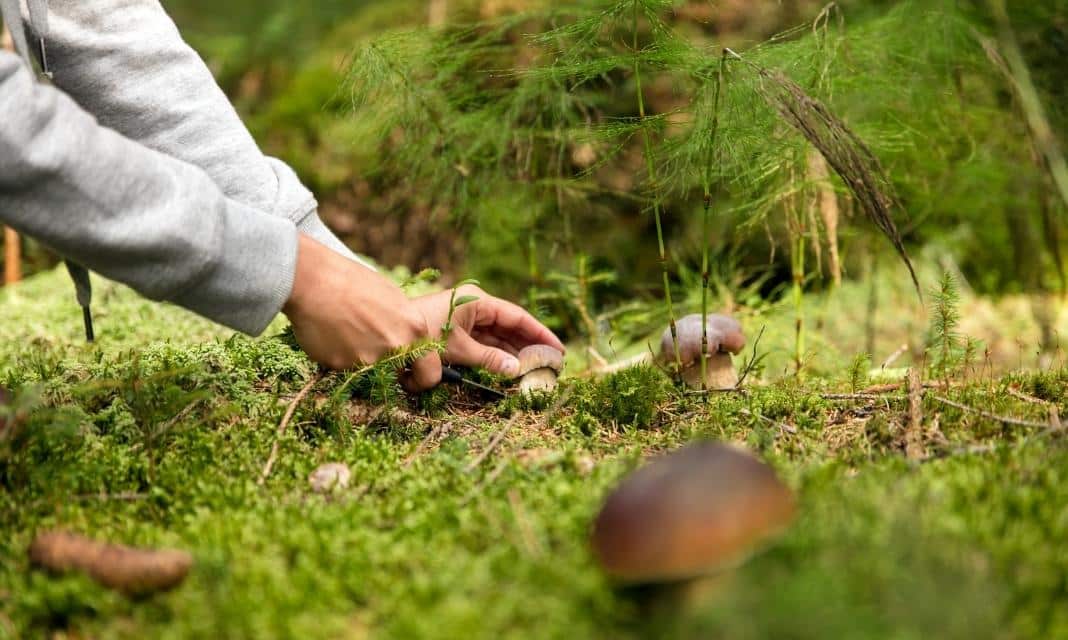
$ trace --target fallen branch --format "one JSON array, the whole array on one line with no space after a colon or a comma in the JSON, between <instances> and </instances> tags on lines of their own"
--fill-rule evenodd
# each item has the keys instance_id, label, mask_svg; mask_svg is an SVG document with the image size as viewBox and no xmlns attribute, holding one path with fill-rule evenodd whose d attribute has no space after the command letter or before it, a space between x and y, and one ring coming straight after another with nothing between
<instances>
[{"instance_id":1,"label":"fallen branch","mask_svg":"<svg viewBox=\"0 0 1068 640\"><path fill-rule=\"evenodd\" d=\"M1007 424L1026 427L1047 429L1051 427L1050 423L1043 423L1025 420L1009 416L1003 416L963 404L941 396L933 395L931 398L943 404L968 412L973 413L987 419Z\"/></svg>"},{"instance_id":2,"label":"fallen branch","mask_svg":"<svg viewBox=\"0 0 1068 640\"><path fill-rule=\"evenodd\" d=\"M867 393L861 392L859 393L829 393L821 394L820 397L827 400L858 400L869 401L878 400L882 401L895 400L902 400L902 397L888 395L884 393Z\"/></svg>"},{"instance_id":3,"label":"fallen branch","mask_svg":"<svg viewBox=\"0 0 1068 640\"><path fill-rule=\"evenodd\" d=\"M417 447L417 449L403 461L402 468L407 468L422 454L429 445L431 441L435 439L442 431L447 431L450 426L449 422L444 424L434 426L428 434L423 439Z\"/></svg>"},{"instance_id":4,"label":"fallen branch","mask_svg":"<svg viewBox=\"0 0 1068 640\"><path fill-rule=\"evenodd\" d=\"M900 390L906 385L902 381L895 383L889 383L870 386L860 391L860 394L880 394ZM930 381L922 383L922 388L927 389L944 389L948 387L944 381Z\"/></svg>"},{"instance_id":5,"label":"fallen branch","mask_svg":"<svg viewBox=\"0 0 1068 640\"><path fill-rule=\"evenodd\" d=\"M905 435L905 450L907 458L914 460L925 458L922 429L923 415L923 401L924 389L919 370L915 368L910 368L906 379L908 390L908 422Z\"/></svg>"},{"instance_id":6,"label":"fallen branch","mask_svg":"<svg viewBox=\"0 0 1068 640\"><path fill-rule=\"evenodd\" d=\"M257 484L262 487L270 473L277 458L281 439L298 406L308 394L311 390L322 378L322 372L318 370L293 399L288 406L278 427L275 440L270 453Z\"/></svg>"},{"instance_id":7,"label":"fallen branch","mask_svg":"<svg viewBox=\"0 0 1068 640\"><path fill-rule=\"evenodd\" d=\"M469 473L478 468L481 464L500 443L512 428L522 413L517 413L502 426L495 434L485 449L465 468L465 472Z\"/></svg>"}]
</instances>

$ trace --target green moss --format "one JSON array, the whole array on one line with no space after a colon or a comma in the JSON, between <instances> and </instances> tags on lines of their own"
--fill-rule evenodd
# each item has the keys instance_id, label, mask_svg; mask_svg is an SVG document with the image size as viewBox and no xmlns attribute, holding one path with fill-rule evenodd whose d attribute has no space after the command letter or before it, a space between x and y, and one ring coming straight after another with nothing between
<instances>
[{"instance_id":1,"label":"green moss","mask_svg":"<svg viewBox=\"0 0 1068 640\"><path fill-rule=\"evenodd\" d=\"M0 438L0 630L21 638L62 631L97 637L597 637L866 638L975 637L1054 638L1068 633L1064 504L1068 503L1068 445L1042 428L1013 425L941 404L930 393L922 403L928 460L907 461L902 441L907 402L900 391L872 401L826 399L823 392L851 392L846 362L831 381L792 379L750 386L745 393L682 395L657 368L635 368L604 379L565 378L558 392L533 405L510 399L492 409L459 388L399 401L400 412L375 414L374 385L343 387L345 376L327 376L297 409L269 480L256 486L286 405L313 372L309 362L273 329L261 340L234 336L168 306L144 302L125 288L99 282L101 341L90 348L81 343L78 315L63 274L56 271L0 293L0 314L22 313L23 323L3 325L1 378L15 390L18 419ZM703 437L743 442L775 466L800 496L800 518L785 536L736 572L725 591L666 621L643 612L599 573L586 544L591 520L606 492L644 457ZM25 552L35 530L69 528L109 541L189 549L197 563L180 589L144 600L126 600L80 577L53 577L30 569ZM1064 416L1068 373L1055 369L967 382L944 392L957 402L1042 424L1049 410L1006 393L1009 385L1056 403ZM351 489L325 497L309 492L306 477L318 464L344 461L354 472ZM510 418L513 425L479 465L471 465ZM491 385L501 382L473 371L470 375Z\"/></svg>"}]
</instances>

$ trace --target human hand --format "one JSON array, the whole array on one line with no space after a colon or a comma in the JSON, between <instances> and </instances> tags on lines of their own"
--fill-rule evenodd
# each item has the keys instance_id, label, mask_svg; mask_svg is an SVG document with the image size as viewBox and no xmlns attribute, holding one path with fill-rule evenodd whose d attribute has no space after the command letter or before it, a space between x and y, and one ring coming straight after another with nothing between
<instances>
[{"instance_id":1,"label":"human hand","mask_svg":"<svg viewBox=\"0 0 1068 640\"><path fill-rule=\"evenodd\" d=\"M328 368L343 369L357 365L374 363L390 352L440 334L432 334L421 307L408 298L401 289L379 274L338 254L308 237L300 233L297 264L292 293L282 310L292 324L297 341L310 358ZM417 391L435 386L441 379L441 358L435 352L414 362L405 386Z\"/></svg>"},{"instance_id":2,"label":"human hand","mask_svg":"<svg viewBox=\"0 0 1068 640\"><path fill-rule=\"evenodd\" d=\"M482 367L493 373L514 377L518 372L518 361L515 356L523 347L533 344L546 344L564 352L564 346L556 336L524 309L510 302L491 296L478 287L467 285L456 290L456 296L474 296L478 299L456 307L452 319L452 329L448 338L444 359L453 364ZM447 321L452 291L448 290L412 299L414 304L426 319L431 338L439 338Z\"/></svg>"}]
</instances>

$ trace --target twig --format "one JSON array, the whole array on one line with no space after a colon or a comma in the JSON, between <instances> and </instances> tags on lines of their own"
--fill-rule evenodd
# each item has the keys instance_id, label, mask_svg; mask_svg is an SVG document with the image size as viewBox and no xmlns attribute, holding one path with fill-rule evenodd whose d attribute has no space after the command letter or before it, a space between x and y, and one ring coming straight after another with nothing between
<instances>
[{"instance_id":1,"label":"twig","mask_svg":"<svg viewBox=\"0 0 1068 640\"><path fill-rule=\"evenodd\" d=\"M500 443L512 428L522 413L517 413L503 425L498 430L484 450L465 468L465 472L470 473L480 466L481 464Z\"/></svg>"},{"instance_id":2,"label":"twig","mask_svg":"<svg viewBox=\"0 0 1068 640\"><path fill-rule=\"evenodd\" d=\"M168 430L191 413L196 407L204 401L204 398L197 398L190 403L160 426L160 432L164 432Z\"/></svg>"},{"instance_id":3,"label":"twig","mask_svg":"<svg viewBox=\"0 0 1068 640\"><path fill-rule=\"evenodd\" d=\"M891 353L883 363L880 368L885 369L889 367L905 353L909 350L909 346L907 343L901 345L898 349Z\"/></svg>"},{"instance_id":4,"label":"twig","mask_svg":"<svg viewBox=\"0 0 1068 640\"><path fill-rule=\"evenodd\" d=\"M318 370L298 393L290 403L285 412L276 432L276 437L269 455L257 484L258 486L262 486L269 475L276 460L278 453L281 439L298 406L308 394L311 390L322 378L322 372Z\"/></svg>"},{"instance_id":5,"label":"twig","mask_svg":"<svg viewBox=\"0 0 1068 640\"><path fill-rule=\"evenodd\" d=\"M913 367L909 369L907 377L908 395L908 415L909 419L905 435L905 447L906 457L913 460L924 458L922 429L923 413L923 385L918 368Z\"/></svg>"},{"instance_id":6,"label":"twig","mask_svg":"<svg viewBox=\"0 0 1068 640\"><path fill-rule=\"evenodd\" d=\"M748 395L749 393L748 389L736 387L729 387L727 388L692 389L683 391L683 395L705 395L705 396L713 394L736 394L744 396Z\"/></svg>"},{"instance_id":7,"label":"twig","mask_svg":"<svg viewBox=\"0 0 1068 640\"><path fill-rule=\"evenodd\" d=\"M542 555L543 548L535 533L527 515L517 491L513 488L508 491L508 498L513 514L515 520L529 555L537 557Z\"/></svg>"},{"instance_id":8,"label":"twig","mask_svg":"<svg viewBox=\"0 0 1068 640\"><path fill-rule=\"evenodd\" d=\"M742 372L734 388L740 388L753 369L762 358L757 353L757 349L766 329L766 323L761 328L753 342L752 351L752 357L744 364Z\"/></svg>"},{"instance_id":9,"label":"twig","mask_svg":"<svg viewBox=\"0 0 1068 640\"><path fill-rule=\"evenodd\" d=\"M410 466L419 455L422 454L432 440L436 438L439 433L448 427L448 422L440 425L435 426L420 443L415 451L405 459L402 464L402 468L406 468Z\"/></svg>"},{"instance_id":10,"label":"twig","mask_svg":"<svg viewBox=\"0 0 1068 640\"><path fill-rule=\"evenodd\" d=\"M881 394L899 390L903 388L903 383L889 383L885 384L873 385L861 390L860 394ZM924 389L943 389L947 388L945 381L929 381L921 383Z\"/></svg>"},{"instance_id":11,"label":"twig","mask_svg":"<svg viewBox=\"0 0 1068 640\"><path fill-rule=\"evenodd\" d=\"M98 500L101 501L137 501L145 499L150 495L146 493L128 492L123 492L110 494L101 492L102 493L96 493L80 494L73 496L75 500L80 501Z\"/></svg>"},{"instance_id":12,"label":"twig","mask_svg":"<svg viewBox=\"0 0 1068 640\"><path fill-rule=\"evenodd\" d=\"M932 398L937 401L946 405L968 412L974 413L987 419L1008 424L1019 426L1035 428L1051 428L1050 423L1042 423L1025 420L1009 416L1002 416L960 403L938 395L933 395Z\"/></svg>"},{"instance_id":13,"label":"twig","mask_svg":"<svg viewBox=\"0 0 1068 640\"><path fill-rule=\"evenodd\" d=\"M1008 387L1007 392L1011 395L1025 402L1036 404L1047 407L1056 406L1054 403L1044 400L1023 392L1014 387Z\"/></svg>"},{"instance_id":14,"label":"twig","mask_svg":"<svg viewBox=\"0 0 1068 640\"><path fill-rule=\"evenodd\" d=\"M778 428L783 431L793 434L797 434L797 427L780 422L778 422L759 413L749 411L748 409L741 409L739 413L760 419Z\"/></svg>"},{"instance_id":15,"label":"twig","mask_svg":"<svg viewBox=\"0 0 1068 640\"><path fill-rule=\"evenodd\" d=\"M862 393L829 393L821 394L820 397L827 400L862 400L866 401L879 400L905 399L898 396L892 396L882 393Z\"/></svg>"}]
</instances>

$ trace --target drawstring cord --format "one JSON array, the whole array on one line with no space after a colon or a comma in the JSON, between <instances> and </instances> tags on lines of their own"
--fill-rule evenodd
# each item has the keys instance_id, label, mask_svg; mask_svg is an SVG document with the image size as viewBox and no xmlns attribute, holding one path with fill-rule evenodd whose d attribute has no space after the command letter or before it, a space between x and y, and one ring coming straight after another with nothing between
<instances>
[{"instance_id":1,"label":"drawstring cord","mask_svg":"<svg viewBox=\"0 0 1068 640\"><path fill-rule=\"evenodd\" d=\"M46 47L46 42L49 32L47 0L27 0L31 28L36 36L37 58L39 65L39 77L44 82L50 82L52 78ZM77 302L82 309L86 340L93 343L95 337L90 306L92 295L92 288L88 270L79 265L67 260L66 267L75 285ZM18 53L32 65L32 60L24 26L19 0L0 0L0 13L12 36Z\"/></svg>"}]
</instances>

